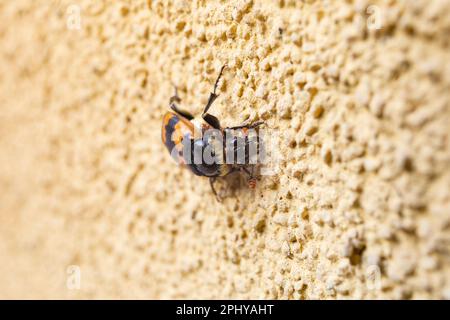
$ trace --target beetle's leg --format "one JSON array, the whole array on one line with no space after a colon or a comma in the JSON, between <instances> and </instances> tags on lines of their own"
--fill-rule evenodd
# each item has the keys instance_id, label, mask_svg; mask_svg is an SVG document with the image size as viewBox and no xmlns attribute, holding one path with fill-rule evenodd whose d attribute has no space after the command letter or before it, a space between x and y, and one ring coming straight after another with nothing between
<instances>
[{"instance_id":1,"label":"beetle's leg","mask_svg":"<svg viewBox=\"0 0 450 320\"><path fill-rule=\"evenodd\" d=\"M264 121L260 120L261 121L257 121L249 125L249 128L256 128L264 124Z\"/></svg>"},{"instance_id":2,"label":"beetle's leg","mask_svg":"<svg viewBox=\"0 0 450 320\"><path fill-rule=\"evenodd\" d=\"M237 168L232 168L229 172L224 175L224 177L225 177L231 174L239 171L239 169Z\"/></svg>"},{"instance_id":3,"label":"beetle's leg","mask_svg":"<svg viewBox=\"0 0 450 320\"><path fill-rule=\"evenodd\" d=\"M254 167L252 167L251 172L247 169L248 168L243 167L240 169L243 171L249 176L247 182L248 182L248 186L252 189L254 189L256 185L256 181L257 179L254 175Z\"/></svg>"},{"instance_id":4,"label":"beetle's leg","mask_svg":"<svg viewBox=\"0 0 450 320\"><path fill-rule=\"evenodd\" d=\"M247 174L249 178L253 178L253 174L245 167L241 167L241 170Z\"/></svg>"},{"instance_id":5,"label":"beetle's leg","mask_svg":"<svg viewBox=\"0 0 450 320\"><path fill-rule=\"evenodd\" d=\"M218 94L216 94L216 90L218 85L218 83L222 75L223 71L226 66L227 65L223 65L221 69L214 85L213 91L210 95L207 103L202 114L202 116L203 118L211 106L212 104L218 96Z\"/></svg>"},{"instance_id":6,"label":"beetle's leg","mask_svg":"<svg viewBox=\"0 0 450 320\"><path fill-rule=\"evenodd\" d=\"M229 129L233 130L236 129L240 129L244 128L253 129L258 127L264 124L264 121L258 121L251 124L245 124L237 126L232 127L228 127L225 129Z\"/></svg>"},{"instance_id":7,"label":"beetle's leg","mask_svg":"<svg viewBox=\"0 0 450 320\"><path fill-rule=\"evenodd\" d=\"M216 190L214 186L214 182L216 181L216 177L210 177L209 179L211 188L213 193L215 196L218 202L221 202L222 199L221 199Z\"/></svg>"},{"instance_id":8,"label":"beetle's leg","mask_svg":"<svg viewBox=\"0 0 450 320\"><path fill-rule=\"evenodd\" d=\"M193 115L186 111L181 109L176 105L181 102L181 99L178 94L178 90L176 85L172 83L172 85L174 88L174 94L170 99L169 104L170 102L170 108L178 114L188 119L188 120L192 120L194 117Z\"/></svg>"}]
</instances>

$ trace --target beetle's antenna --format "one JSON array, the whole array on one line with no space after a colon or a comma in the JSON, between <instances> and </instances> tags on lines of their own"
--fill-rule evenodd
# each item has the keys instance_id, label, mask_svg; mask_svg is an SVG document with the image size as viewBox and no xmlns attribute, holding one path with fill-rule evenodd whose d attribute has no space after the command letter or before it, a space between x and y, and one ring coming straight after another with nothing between
<instances>
[{"instance_id":1,"label":"beetle's antenna","mask_svg":"<svg viewBox=\"0 0 450 320\"><path fill-rule=\"evenodd\" d=\"M171 83L174 89L174 93L173 96L170 97L169 104L172 105L176 103L180 103L181 101L181 99L178 94L178 89L176 85L172 82Z\"/></svg>"},{"instance_id":2,"label":"beetle's antenna","mask_svg":"<svg viewBox=\"0 0 450 320\"><path fill-rule=\"evenodd\" d=\"M222 75L223 71L227 65L225 63L221 68L221 69L215 83L213 91L214 95L216 92L216 88L217 90L218 83Z\"/></svg>"},{"instance_id":3,"label":"beetle's antenna","mask_svg":"<svg viewBox=\"0 0 450 320\"><path fill-rule=\"evenodd\" d=\"M222 75L223 71L227 65L225 64L224 64L221 69L217 78L214 85L213 92L211 93L210 94L208 101L204 109L202 116L204 116L207 112L215 100L218 96L218 94L216 94L216 90L220 79Z\"/></svg>"},{"instance_id":4,"label":"beetle's antenna","mask_svg":"<svg viewBox=\"0 0 450 320\"><path fill-rule=\"evenodd\" d=\"M171 83L174 89L174 95L170 98L169 103L170 108L178 114L188 119L189 120L191 120L195 117L187 111L180 109L177 104L180 103L181 103L181 99L178 94L178 89L176 85L172 82Z\"/></svg>"}]
</instances>

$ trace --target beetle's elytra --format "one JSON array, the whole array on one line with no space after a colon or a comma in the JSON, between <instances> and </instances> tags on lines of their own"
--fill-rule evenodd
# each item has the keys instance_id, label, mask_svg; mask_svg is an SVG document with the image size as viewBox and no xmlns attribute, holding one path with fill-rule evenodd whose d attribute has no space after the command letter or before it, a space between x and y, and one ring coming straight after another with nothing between
<instances>
[{"instance_id":1,"label":"beetle's elytra","mask_svg":"<svg viewBox=\"0 0 450 320\"><path fill-rule=\"evenodd\" d=\"M218 195L214 187L214 183L217 177L223 177L231 173L239 171L248 175L250 188L254 188L256 183L253 173L254 163L252 159L253 155L260 156L261 142L259 134L259 127L263 122L259 121L252 124L221 128L220 121L215 117L207 112L218 96L216 90L225 66L223 66L215 82L214 87L201 116L195 117L187 111L180 109L177 104L181 101L175 86L175 94L170 99L170 110L164 115L162 127L162 140L172 157L180 164L190 169L195 175L209 177L212 190L215 196L219 199Z\"/></svg>"}]
</instances>

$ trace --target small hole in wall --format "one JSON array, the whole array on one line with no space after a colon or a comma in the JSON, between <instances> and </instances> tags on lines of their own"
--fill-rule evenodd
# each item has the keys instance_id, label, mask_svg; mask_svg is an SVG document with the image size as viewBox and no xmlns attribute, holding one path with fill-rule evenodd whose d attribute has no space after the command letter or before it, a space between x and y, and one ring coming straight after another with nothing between
<instances>
[{"instance_id":1,"label":"small hole in wall","mask_svg":"<svg viewBox=\"0 0 450 320\"><path fill-rule=\"evenodd\" d=\"M362 260L362 256L364 252L366 247L364 246L360 248L354 248L352 253L350 257L350 261L351 265L356 265L361 264Z\"/></svg>"},{"instance_id":2,"label":"small hole in wall","mask_svg":"<svg viewBox=\"0 0 450 320\"><path fill-rule=\"evenodd\" d=\"M234 222L232 217L230 216L228 216L227 219L227 225L230 229L231 228L234 226Z\"/></svg>"},{"instance_id":3,"label":"small hole in wall","mask_svg":"<svg viewBox=\"0 0 450 320\"><path fill-rule=\"evenodd\" d=\"M308 210L304 210L301 214L302 219L307 220L309 220L309 214Z\"/></svg>"},{"instance_id":4,"label":"small hole in wall","mask_svg":"<svg viewBox=\"0 0 450 320\"><path fill-rule=\"evenodd\" d=\"M127 16L129 12L129 8L125 7L121 7L120 12L121 16L125 17L126 16Z\"/></svg>"}]
</instances>

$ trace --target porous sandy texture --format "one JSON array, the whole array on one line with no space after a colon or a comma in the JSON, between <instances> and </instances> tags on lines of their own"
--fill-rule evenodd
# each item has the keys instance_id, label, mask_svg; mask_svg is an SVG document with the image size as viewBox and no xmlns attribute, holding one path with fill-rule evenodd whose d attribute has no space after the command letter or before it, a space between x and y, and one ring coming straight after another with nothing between
<instances>
[{"instance_id":1,"label":"porous sandy texture","mask_svg":"<svg viewBox=\"0 0 450 320\"><path fill-rule=\"evenodd\" d=\"M0 2L0 298L263 298L288 299L381 298L450 298L450 1L282 1L47 1L16 0ZM247 189L244 177L233 176L217 183L224 200L219 204L211 193L208 181L174 165L160 139L161 120L172 92L171 82L178 84L184 107L195 113L201 112L221 65L229 64L219 88L220 96L210 110L227 126L263 119L269 129L285 133L279 148L283 157L278 175L261 178L255 190ZM81 9L81 28L76 30L76 8ZM73 276L79 275L79 290Z\"/></svg>"}]
</instances>

